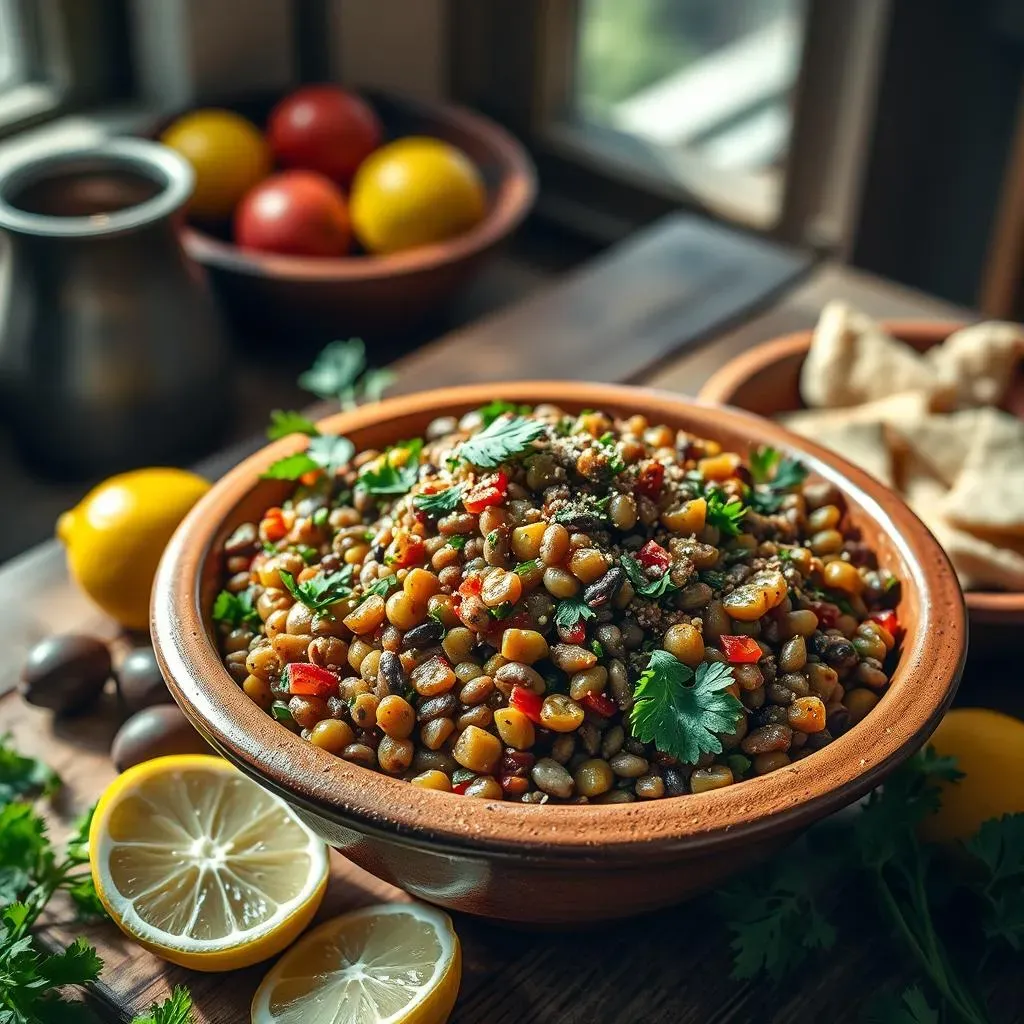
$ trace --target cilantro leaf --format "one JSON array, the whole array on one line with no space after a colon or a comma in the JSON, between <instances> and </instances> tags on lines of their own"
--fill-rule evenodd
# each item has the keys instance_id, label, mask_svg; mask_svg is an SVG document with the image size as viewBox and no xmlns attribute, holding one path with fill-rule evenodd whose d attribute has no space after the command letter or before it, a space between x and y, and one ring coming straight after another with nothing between
<instances>
[{"instance_id":1,"label":"cilantro leaf","mask_svg":"<svg viewBox=\"0 0 1024 1024\"><path fill-rule=\"evenodd\" d=\"M973 858L979 871L970 880L970 886L980 898L982 905L982 926L987 939L1003 939L1016 952L1024 951L1024 813L1016 813L983 822L976 834L965 843L966 850Z\"/></svg>"},{"instance_id":2,"label":"cilantro leaf","mask_svg":"<svg viewBox=\"0 0 1024 1024\"><path fill-rule=\"evenodd\" d=\"M419 456L423 446L422 439L415 439L395 446L380 459L378 466L365 469L359 475L357 483L369 493L387 496L398 496L407 493L419 478ZM407 455L403 464L397 466L392 462L391 453L397 451L406 451Z\"/></svg>"},{"instance_id":3,"label":"cilantro leaf","mask_svg":"<svg viewBox=\"0 0 1024 1024\"><path fill-rule=\"evenodd\" d=\"M720 663L702 663L695 672L665 650L654 650L634 690L634 706L630 715L633 736L642 742L653 742L660 751L675 757L685 764L694 764L703 753L719 754L723 748L717 733L733 733L742 711L741 703L726 691L733 681L731 666Z\"/></svg>"},{"instance_id":4,"label":"cilantro leaf","mask_svg":"<svg viewBox=\"0 0 1024 1024\"><path fill-rule=\"evenodd\" d=\"M462 550L465 546L468 539L466 535L462 534L456 534L449 537L446 546L450 547L456 550Z\"/></svg>"},{"instance_id":5,"label":"cilantro leaf","mask_svg":"<svg viewBox=\"0 0 1024 1024\"><path fill-rule=\"evenodd\" d=\"M366 366L365 344L361 339L353 338L346 340L337 340L325 346L317 356L311 368L300 375L298 382L299 386L323 399L342 398L349 395Z\"/></svg>"},{"instance_id":6,"label":"cilantro leaf","mask_svg":"<svg viewBox=\"0 0 1024 1024\"><path fill-rule=\"evenodd\" d=\"M726 501L724 496L718 488L711 488L706 495L707 506L706 519L707 524L718 528L721 533L726 536L738 536L741 531L741 524L747 509L739 499L733 499Z\"/></svg>"},{"instance_id":7,"label":"cilantro leaf","mask_svg":"<svg viewBox=\"0 0 1024 1024\"><path fill-rule=\"evenodd\" d=\"M625 463L619 451L615 436L609 431L597 439L597 444L606 451L608 460L607 465L608 472L612 476L618 475L626 468Z\"/></svg>"},{"instance_id":8,"label":"cilantro leaf","mask_svg":"<svg viewBox=\"0 0 1024 1024\"><path fill-rule=\"evenodd\" d=\"M386 597L390 591L399 585L398 577L393 575L392 576L382 577L365 589L362 600L372 596Z\"/></svg>"},{"instance_id":9,"label":"cilantro leaf","mask_svg":"<svg viewBox=\"0 0 1024 1024\"><path fill-rule=\"evenodd\" d=\"M883 995L873 1000L867 1016L868 1024L940 1024L940 1015L928 1003L921 989L915 985L903 991L898 998L890 994Z\"/></svg>"},{"instance_id":10,"label":"cilantro leaf","mask_svg":"<svg viewBox=\"0 0 1024 1024\"><path fill-rule=\"evenodd\" d=\"M266 432L266 436L271 440L277 440L295 433L305 434L312 437L318 435L319 431L315 423L297 411L274 409L271 413L271 423Z\"/></svg>"},{"instance_id":11,"label":"cilantro leaf","mask_svg":"<svg viewBox=\"0 0 1024 1024\"><path fill-rule=\"evenodd\" d=\"M320 469L319 464L306 452L298 452L275 461L261 474L261 479L273 479L293 481L297 480L306 473Z\"/></svg>"},{"instance_id":12,"label":"cilantro leaf","mask_svg":"<svg viewBox=\"0 0 1024 1024\"><path fill-rule=\"evenodd\" d=\"M324 469L329 476L333 477L352 460L355 454L355 446L348 438L340 435L319 435L311 439L306 453L316 464L320 468Z\"/></svg>"},{"instance_id":13,"label":"cilantro leaf","mask_svg":"<svg viewBox=\"0 0 1024 1024\"><path fill-rule=\"evenodd\" d=\"M57 773L38 760L20 755L13 747L10 734L1 734L0 739L0 805L8 803L22 796L51 795L61 787L61 781Z\"/></svg>"},{"instance_id":14,"label":"cilantro leaf","mask_svg":"<svg viewBox=\"0 0 1024 1024\"><path fill-rule=\"evenodd\" d=\"M455 485L444 490L431 494L419 494L413 497L413 505L417 510L435 518L452 513L458 508L462 497L462 485Z\"/></svg>"},{"instance_id":15,"label":"cilantro leaf","mask_svg":"<svg viewBox=\"0 0 1024 1024\"><path fill-rule=\"evenodd\" d=\"M539 421L517 417L503 417L495 420L487 427L463 442L459 454L462 459L472 465L483 468L494 468L511 458L528 450L532 442L544 434L546 426Z\"/></svg>"},{"instance_id":16,"label":"cilantro leaf","mask_svg":"<svg viewBox=\"0 0 1024 1024\"><path fill-rule=\"evenodd\" d=\"M212 611L212 617L214 621L226 623L235 628L245 625L259 625L260 617L256 609L251 587L238 594L234 594L226 590L222 590L216 597Z\"/></svg>"},{"instance_id":17,"label":"cilantro leaf","mask_svg":"<svg viewBox=\"0 0 1024 1024\"><path fill-rule=\"evenodd\" d=\"M557 605L555 613L555 622L558 627L569 630L576 626L579 621L594 618L596 614L594 610L589 607L582 597L577 596L560 600Z\"/></svg>"},{"instance_id":18,"label":"cilantro leaf","mask_svg":"<svg viewBox=\"0 0 1024 1024\"><path fill-rule=\"evenodd\" d=\"M42 957L37 968L39 975L54 986L60 986L74 984L84 984L98 978L102 963L94 948L82 936L73 941L71 945L61 952Z\"/></svg>"},{"instance_id":19,"label":"cilantro leaf","mask_svg":"<svg viewBox=\"0 0 1024 1024\"><path fill-rule=\"evenodd\" d=\"M285 570L279 571L282 582L295 599L315 612L324 611L336 602L351 595L352 591L350 584L354 569L353 565L345 565L342 569L330 574L320 573L308 580L297 583L293 575Z\"/></svg>"},{"instance_id":20,"label":"cilantro leaf","mask_svg":"<svg viewBox=\"0 0 1024 1024\"><path fill-rule=\"evenodd\" d=\"M514 570L517 575L521 576L530 574L534 572L539 568L539 562L535 559L525 561L521 562L516 565Z\"/></svg>"},{"instance_id":21,"label":"cilantro leaf","mask_svg":"<svg viewBox=\"0 0 1024 1024\"><path fill-rule=\"evenodd\" d=\"M808 469L802 462L787 456L769 446L763 446L750 453L750 470L755 486L750 495L751 506L760 513L767 514L778 511L783 495L796 489L808 475Z\"/></svg>"},{"instance_id":22,"label":"cilantro leaf","mask_svg":"<svg viewBox=\"0 0 1024 1024\"><path fill-rule=\"evenodd\" d=\"M477 410L480 415L483 427L488 427L496 420L505 415L528 415L532 410L530 406L512 403L500 400L495 400Z\"/></svg>"},{"instance_id":23,"label":"cilantro leaf","mask_svg":"<svg viewBox=\"0 0 1024 1024\"><path fill-rule=\"evenodd\" d=\"M192 997L184 986L179 985L174 988L170 997L160 1003L154 1003L146 1014L135 1016L130 1024L192 1024L193 1019L192 1010Z\"/></svg>"},{"instance_id":24,"label":"cilantro leaf","mask_svg":"<svg viewBox=\"0 0 1024 1024\"><path fill-rule=\"evenodd\" d=\"M760 446L751 452L749 459L749 465L752 479L755 484L766 484L771 480L776 466L782 457L781 452L770 446Z\"/></svg>"},{"instance_id":25,"label":"cilantro leaf","mask_svg":"<svg viewBox=\"0 0 1024 1024\"><path fill-rule=\"evenodd\" d=\"M637 594L646 598L657 600L679 589L672 581L667 571L657 579L652 579L645 574L639 562L630 555L624 554L620 558L620 564Z\"/></svg>"}]
</instances>

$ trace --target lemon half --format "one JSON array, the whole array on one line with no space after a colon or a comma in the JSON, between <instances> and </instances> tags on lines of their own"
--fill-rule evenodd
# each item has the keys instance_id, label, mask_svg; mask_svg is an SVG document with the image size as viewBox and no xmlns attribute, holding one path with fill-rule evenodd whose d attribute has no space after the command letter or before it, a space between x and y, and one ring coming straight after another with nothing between
<instances>
[{"instance_id":1,"label":"lemon half","mask_svg":"<svg viewBox=\"0 0 1024 1024\"><path fill-rule=\"evenodd\" d=\"M253 999L251 1013L252 1024L442 1024L452 1012L461 979L461 949L450 918L439 910L420 903L379 905L363 908L333 919L310 932L279 960L262 982Z\"/></svg>"},{"instance_id":2,"label":"lemon half","mask_svg":"<svg viewBox=\"0 0 1024 1024\"><path fill-rule=\"evenodd\" d=\"M162 958L195 970L217 971L241 968L271 957L289 945L306 927L323 899L328 877L328 853L324 843L299 821L285 803L262 789L220 758L200 754L157 758L127 770L108 787L98 803L89 836L93 878L102 903L123 932Z\"/></svg>"}]
</instances>

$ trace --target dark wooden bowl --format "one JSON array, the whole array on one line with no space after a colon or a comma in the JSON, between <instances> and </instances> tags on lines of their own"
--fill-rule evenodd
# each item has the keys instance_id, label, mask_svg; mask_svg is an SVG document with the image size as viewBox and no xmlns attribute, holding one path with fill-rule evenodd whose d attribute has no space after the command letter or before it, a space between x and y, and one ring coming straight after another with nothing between
<instances>
[{"instance_id":1,"label":"dark wooden bowl","mask_svg":"<svg viewBox=\"0 0 1024 1024\"><path fill-rule=\"evenodd\" d=\"M189 255L205 266L232 319L244 331L295 338L296 333L321 341L358 334L374 337L408 328L439 308L480 269L486 258L513 232L529 212L537 192L534 166L521 144L501 127L481 115L456 106L420 103L370 91L366 96L384 125L386 141L415 133L443 139L464 151L480 169L488 191L488 208L484 219L469 231L444 242L389 255L357 254L339 258L308 258L244 251L230 241L230 225L185 225L182 239ZM262 99L227 105L262 126L275 100ZM169 119L149 134L157 137Z\"/></svg>"},{"instance_id":2,"label":"dark wooden bowl","mask_svg":"<svg viewBox=\"0 0 1024 1024\"><path fill-rule=\"evenodd\" d=\"M813 331L801 331L765 342L736 357L714 374L701 389L699 398L731 406L768 417L804 408L799 391L799 378L802 365L810 346ZM1024 624L1024 593L969 591L966 596L974 641L983 640L1003 646L1009 642L1014 630ZM893 320L883 322L883 326L894 336L923 351L939 343L964 324L950 321ZM1018 375L1005 406L1008 411L1024 419L1024 375Z\"/></svg>"},{"instance_id":3,"label":"dark wooden bowl","mask_svg":"<svg viewBox=\"0 0 1024 1024\"><path fill-rule=\"evenodd\" d=\"M902 580L899 617L906 630L901 657L879 706L861 722L821 750L774 773L705 794L626 804L544 806L470 799L420 788L334 757L286 729L250 700L225 670L213 639L210 610L223 578L221 548L230 531L284 498L289 485L258 478L272 461L302 448L306 440L295 436L273 443L229 473L190 512L167 548L154 586L151 623L155 650L174 698L198 730L242 771L292 804L311 827L356 863L423 899L462 911L510 921L566 925L617 917L666 906L710 887L778 849L812 822L860 798L927 740L952 698L964 664L967 619L955 574L939 545L907 507L868 475L835 455L764 419L654 391L620 386L558 382L521 382L445 389L386 401L327 418L324 429L343 432L362 449L421 434L432 419L478 407L498 394L509 401L558 404L570 411L597 408L693 431L740 453L765 442L804 459L814 473L843 489L852 525L877 552L881 564Z\"/></svg>"}]
</instances>

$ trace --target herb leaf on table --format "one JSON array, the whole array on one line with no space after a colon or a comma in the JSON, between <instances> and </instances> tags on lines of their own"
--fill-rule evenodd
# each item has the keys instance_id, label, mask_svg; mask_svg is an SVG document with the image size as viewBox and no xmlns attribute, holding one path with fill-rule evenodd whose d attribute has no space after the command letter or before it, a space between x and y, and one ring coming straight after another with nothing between
<instances>
[{"instance_id":1,"label":"herb leaf on table","mask_svg":"<svg viewBox=\"0 0 1024 1024\"><path fill-rule=\"evenodd\" d=\"M653 742L660 751L675 757L685 764L694 764L702 753L720 753L723 748L717 733L733 733L742 710L740 702L726 691L733 681L731 666L719 663L702 663L695 672L665 650L654 650L634 690L634 704L630 716L632 735L642 742Z\"/></svg>"},{"instance_id":2,"label":"herb leaf on table","mask_svg":"<svg viewBox=\"0 0 1024 1024\"><path fill-rule=\"evenodd\" d=\"M189 1024L193 1020L192 1011L193 1002L190 992L183 986L179 985L174 988L170 997L160 1003L154 1003L146 1014L135 1016L130 1024Z\"/></svg>"},{"instance_id":3,"label":"herb leaf on table","mask_svg":"<svg viewBox=\"0 0 1024 1024\"><path fill-rule=\"evenodd\" d=\"M534 441L545 433L545 425L537 420L504 416L495 420L482 430L462 443L458 453L462 460L472 465L483 468L494 468L513 457L526 451Z\"/></svg>"},{"instance_id":4,"label":"herb leaf on table","mask_svg":"<svg viewBox=\"0 0 1024 1024\"><path fill-rule=\"evenodd\" d=\"M14 748L9 734L1 734L0 739L0 806L23 796L50 796L60 788L61 781L57 773L40 761L20 755Z\"/></svg>"}]
</instances>

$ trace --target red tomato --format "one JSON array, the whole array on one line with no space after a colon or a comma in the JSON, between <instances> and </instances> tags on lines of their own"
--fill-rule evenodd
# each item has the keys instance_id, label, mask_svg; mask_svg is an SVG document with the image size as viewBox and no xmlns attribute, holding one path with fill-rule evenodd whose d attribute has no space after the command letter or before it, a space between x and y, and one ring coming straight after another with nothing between
<instances>
[{"instance_id":1,"label":"red tomato","mask_svg":"<svg viewBox=\"0 0 1024 1024\"><path fill-rule=\"evenodd\" d=\"M322 175L305 171L288 171L268 177L248 192L237 208L234 221L235 242L242 248L296 256L335 257L345 254L350 247L351 233L347 204L339 189Z\"/></svg>"},{"instance_id":2,"label":"red tomato","mask_svg":"<svg viewBox=\"0 0 1024 1024\"><path fill-rule=\"evenodd\" d=\"M656 568L661 576L670 568L672 557L667 550L653 540L650 540L637 552L637 561L646 569Z\"/></svg>"},{"instance_id":3,"label":"red tomato","mask_svg":"<svg viewBox=\"0 0 1024 1024\"><path fill-rule=\"evenodd\" d=\"M894 610L885 610L884 611L874 612L869 614L868 618L876 622L890 633L895 640L898 636L899 628L898 618Z\"/></svg>"},{"instance_id":4,"label":"red tomato","mask_svg":"<svg viewBox=\"0 0 1024 1024\"><path fill-rule=\"evenodd\" d=\"M585 707L606 718L612 716L618 709L618 705L611 698L604 694L599 694L589 693L583 696L582 702Z\"/></svg>"},{"instance_id":5,"label":"red tomato","mask_svg":"<svg viewBox=\"0 0 1024 1024\"><path fill-rule=\"evenodd\" d=\"M277 161L284 166L316 171L341 184L348 184L360 163L382 142L381 124L371 107L359 97L336 86L324 84L302 87L280 101L271 112L267 124L267 140Z\"/></svg>"},{"instance_id":6,"label":"red tomato","mask_svg":"<svg viewBox=\"0 0 1024 1024\"><path fill-rule=\"evenodd\" d=\"M763 653L757 641L752 637L741 635L721 635L721 641L724 652L729 662L736 664L750 664L755 663L761 659Z\"/></svg>"},{"instance_id":7,"label":"red tomato","mask_svg":"<svg viewBox=\"0 0 1024 1024\"><path fill-rule=\"evenodd\" d=\"M499 470L497 473L487 476L473 486L463 499L464 506L469 513L478 514L488 507L499 504L503 501L506 495L508 482L506 474Z\"/></svg>"},{"instance_id":8,"label":"red tomato","mask_svg":"<svg viewBox=\"0 0 1024 1024\"><path fill-rule=\"evenodd\" d=\"M312 664L296 662L291 662L286 667L289 693L295 695L325 697L337 692L338 676L326 669Z\"/></svg>"},{"instance_id":9,"label":"red tomato","mask_svg":"<svg viewBox=\"0 0 1024 1024\"><path fill-rule=\"evenodd\" d=\"M421 538L415 535L404 533L400 533L392 542L385 556L385 563L398 568L403 568L420 564L425 561L426 555L424 543Z\"/></svg>"},{"instance_id":10,"label":"red tomato","mask_svg":"<svg viewBox=\"0 0 1024 1024\"><path fill-rule=\"evenodd\" d=\"M647 497L652 500L656 500L660 494L664 478L665 468L663 464L652 461L647 463L640 469L634 489L636 493Z\"/></svg>"},{"instance_id":11,"label":"red tomato","mask_svg":"<svg viewBox=\"0 0 1024 1024\"><path fill-rule=\"evenodd\" d=\"M452 788L452 792L460 795L464 794L473 780L474 779L467 779L465 781L453 784Z\"/></svg>"},{"instance_id":12,"label":"red tomato","mask_svg":"<svg viewBox=\"0 0 1024 1024\"><path fill-rule=\"evenodd\" d=\"M559 636L565 643L578 645L583 643L586 638L586 628L582 619L578 619L576 623L568 627L558 624L557 629Z\"/></svg>"},{"instance_id":13,"label":"red tomato","mask_svg":"<svg viewBox=\"0 0 1024 1024\"><path fill-rule=\"evenodd\" d=\"M533 722L539 724L541 723L540 711L544 699L537 693L518 685L514 685L509 700L509 706L520 711Z\"/></svg>"}]
</instances>

